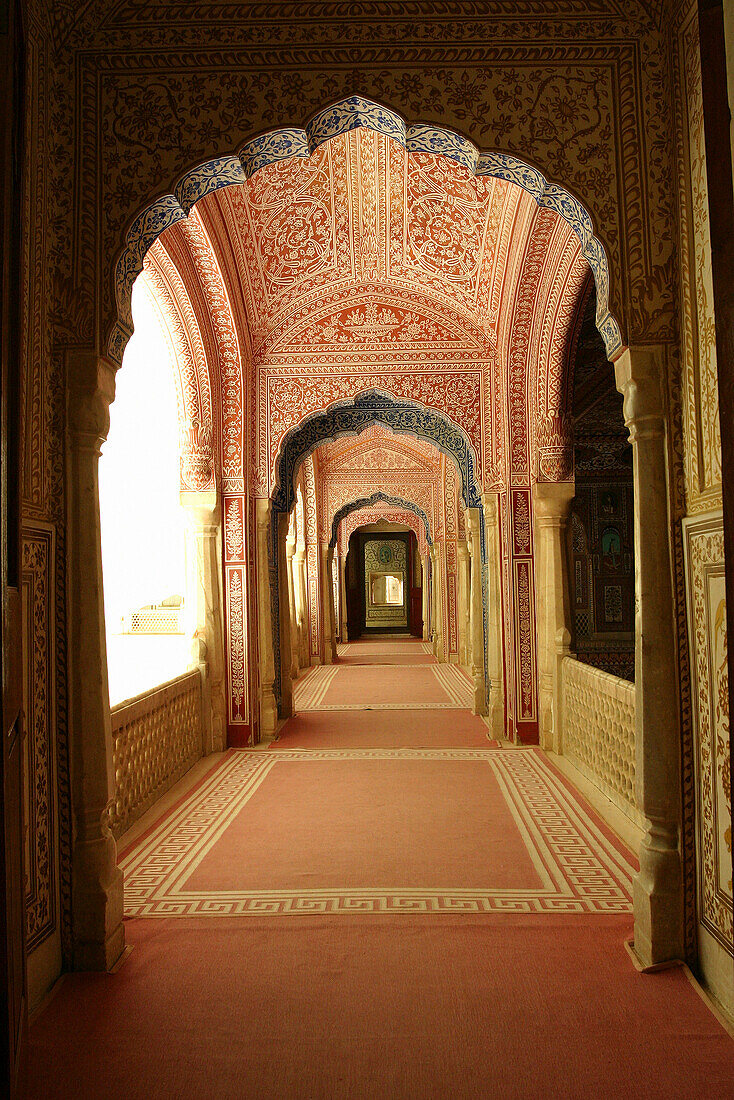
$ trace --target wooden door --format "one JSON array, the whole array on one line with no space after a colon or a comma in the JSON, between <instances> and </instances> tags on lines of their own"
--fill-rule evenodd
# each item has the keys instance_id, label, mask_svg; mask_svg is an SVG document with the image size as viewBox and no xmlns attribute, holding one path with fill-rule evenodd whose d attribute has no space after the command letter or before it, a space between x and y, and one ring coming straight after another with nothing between
<instances>
[{"instance_id":1,"label":"wooden door","mask_svg":"<svg viewBox=\"0 0 734 1100\"><path fill-rule=\"evenodd\" d=\"M24 52L19 2L3 4L0 10L0 87L3 102L0 236L1 240L0 301L0 620L2 624L2 654L0 692L2 722L0 844L0 967L3 989L0 1001L3 1071L6 1095L21 1096L24 1090L27 1032L27 1011L24 938L25 918L23 866L22 760L22 649L20 587L20 422L21 230L21 177L23 158L23 95Z\"/></svg>"},{"instance_id":2,"label":"wooden door","mask_svg":"<svg viewBox=\"0 0 734 1100\"><path fill-rule=\"evenodd\" d=\"M409 627L411 635L422 638L423 634L422 605L422 587L423 581L418 547L415 535L411 531L409 545L410 606Z\"/></svg>"},{"instance_id":3,"label":"wooden door","mask_svg":"<svg viewBox=\"0 0 734 1100\"><path fill-rule=\"evenodd\" d=\"M360 571L358 567L358 560L359 550L358 541L353 534L350 539L345 566L345 578L347 613L347 627L348 639L352 641L361 636L364 626L364 609L361 594Z\"/></svg>"}]
</instances>

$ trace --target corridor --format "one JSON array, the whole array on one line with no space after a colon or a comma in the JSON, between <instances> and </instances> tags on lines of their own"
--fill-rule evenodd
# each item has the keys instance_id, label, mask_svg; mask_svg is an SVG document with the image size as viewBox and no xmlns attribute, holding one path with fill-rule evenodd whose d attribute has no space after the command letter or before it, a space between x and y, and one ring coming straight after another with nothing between
<instances>
[{"instance_id":1,"label":"corridor","mask_svg":"<svg viewBox=\"0 0 734 1100\"><path fill-rule=\"evenodd\" d=\"M336 664L311 667L294 684L295 715L282 724L270 745L207 756L119 842L120 861L125 877L126 938L132 949L114 974L67 974L31 1026L32 1096L69 1098L228 1097L551 1097L593 1097L734 1097L734 1045L682 968L640 975L624 945L631 935L631 888L636 860L538 748L518 748L489 739L486 721L470 713L471 681L461 666L436 663L429 644L409 637L377 637L338 646Z\"/></svg>"}]
</instances>

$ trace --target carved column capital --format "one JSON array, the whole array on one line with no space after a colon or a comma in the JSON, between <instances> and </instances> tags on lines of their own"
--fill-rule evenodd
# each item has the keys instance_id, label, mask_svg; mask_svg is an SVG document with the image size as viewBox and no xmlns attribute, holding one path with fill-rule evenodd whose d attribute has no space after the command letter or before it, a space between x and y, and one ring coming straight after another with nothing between
<instances>
[{"instance_id":1,"label":"carved column capital","mask_svg":"<svg viewBox=\"0 0 734 1100\"><path fill-rule=\"evenodd\" d=\"M533 499L536 521L539 526L554 526L565 525L569 516L571 502L575 495L575 487L573 483L565 482L537 482L533 488Z\"/></svg>"},{"instance_id":2,"label":"carved column capital","mask_svg":"<svg viewBox=\"0 0 734 1100\"><path fill-rule=\"evenodd\" d=\"M663 435L665 409L662 390L660 365L664 362L665 350L661 345L639 348L627 348L614 363L617 390L623 394L623 411L625 422L630 432L630 438L633 443L640 438Z\"/></svg>"},{"instance_id":3,"label":"carved column capital","mask_svg":"<svg viewBox=\"0 0 734 1100\"><path fill-rule=\"evenodd\" d=\"M485 527L492 526L496 523L499 515L497 493L491 492L482 493L482 501Z\"/></svg>"},{"instance_id":4,"label":"carved column capital","mask_svg":"<svg viewBox=\"0 0 734 1100\"><path fill-rule=\"evenodd\" d=\"M191 491L182 491L179 495L179 501L186 514L187 521L195 530L200 530L204 533L213 533L219 530L221 519L220 497L215 489L197 492Z\"/></svg>"},{"instance_id":5,"label":"carved column capital","mask_svg":"<svg viewBox=\"0 0 734 1100\"><path fill-rule=\"evenodd\" d=\"M68 401L68 420L72 447L92 448L98 452L108 435L110 424L110 406L115 396L116 368L92 351L74 351L67 354Z\"/></svg>"}]
</instances>

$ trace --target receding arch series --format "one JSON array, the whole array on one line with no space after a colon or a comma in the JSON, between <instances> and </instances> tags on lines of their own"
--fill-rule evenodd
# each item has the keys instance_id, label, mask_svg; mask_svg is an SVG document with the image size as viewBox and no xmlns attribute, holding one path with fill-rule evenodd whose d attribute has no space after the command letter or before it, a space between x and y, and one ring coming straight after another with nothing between
<instances>
[{"instance_id":1,"label":"receding arch series","mask_svg":"<svg viewBox=\"0 0 734 1100\"><path fill-rule=\"evenodd\" d=\"M375 492L369 496L357 499L341 508L336 512L332 522L331 536L329 545L332 550L336 545L339 526L342 520L355 511L380 503L384 503L404 508L412 512L421 520L425 527L426 539L429 547L433 545L428 518L424 511L417 505L403 497L391 495L381 492Z\"/></svg>"},{"instance_id":2,"label":"receding arch series","mask_svg":"<svg viewBox=\"0 0 734 1100\"><path fill-rule=\"evenodd\" d=\"M273 495L273 508L279 512L290 512L295 498L295 478L302 462L312 454L321 443L345 436L356 436L375 424L382 424L397 434L408 434L425 440L452 459L461 478L464 507L481 507L481 496L476 469L476 455L466 433L444 414L413 401L399 400L382 391L368 390L349 401L333 405L328 409L310 416L289 432L284 438L276 465L276 483Z\"/></svg>"},{"instance_id":3,"label":"receding arch series","mask_svg":"<svg viewBox=\"0 0 734 1100\"><path fill-rule=\"evenodd\" d=\"M284 436L276 466L276 478L271 511L271 555L273 566L270 573L273 647L275 670L275 693L279 706L283 697L282 668L280 649L280 623L283 617L281 602L286 596L279 581L277 544L280 516L289 514L296 500L296 479L301 465L323 443L345 436L357 436L375 424L383 424L396 434L407 434L429 442L453 461L461 481L461 495L465 509L476 509L480 534L478 546L480 556L482 656L486 699L490 689L487 650L488 626L488 574L484 530L484 515L481 490L476 473L476 456L466 434L444 414L411 401L399 400L384 392L369 389L350 401L338 403L306 419ZM340 518L359 507L382 500L406 506L425 521L428 541L432 543L427 516L413 504L402 498L388 498L386 494L378 492L340 510L333 519L329 548L333 551Z\"/></svg>"}]
</instances>

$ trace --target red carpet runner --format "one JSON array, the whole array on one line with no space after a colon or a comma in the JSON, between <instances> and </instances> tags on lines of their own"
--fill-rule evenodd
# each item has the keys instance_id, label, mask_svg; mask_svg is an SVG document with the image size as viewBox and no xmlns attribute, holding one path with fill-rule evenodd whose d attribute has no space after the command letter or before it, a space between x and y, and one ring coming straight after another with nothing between
<instances>
[{"instance_id":1,"label":"red carpet runner","mask_svg":"<svg viewBox=\"0 0 734 1100\"><path fill-rule=\"evenodd\" d=\"M644 976L635 971L623 946L631 932L630 893L634 859L538 750L501 749L488 740L486 724L459 707L470 686L463 672L434 664L419 641L373 641L348 645L343 663L302 676L295 694L302 712L282 726L278 741L264 750L228 752L163 814L152 814L142 835L122 853L126 884L127 940L135 948L116 975L68 975L31 1029L31 1098L142 1100L152 1098L383 1098L387 1100L555 1098L734 1099L734 1045L680 969ZM384 668L391 655L407 662Z\"/></svg>"}]
</instances>

